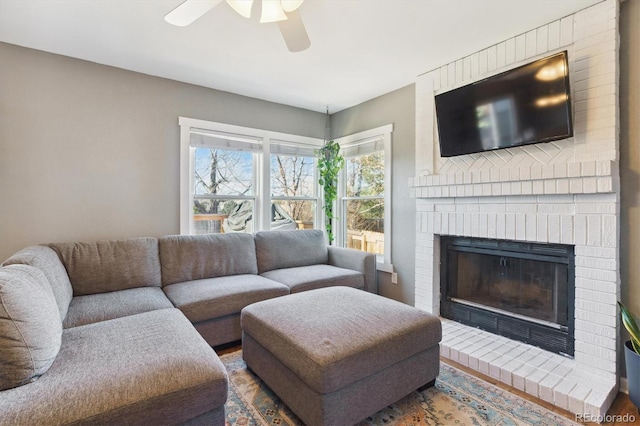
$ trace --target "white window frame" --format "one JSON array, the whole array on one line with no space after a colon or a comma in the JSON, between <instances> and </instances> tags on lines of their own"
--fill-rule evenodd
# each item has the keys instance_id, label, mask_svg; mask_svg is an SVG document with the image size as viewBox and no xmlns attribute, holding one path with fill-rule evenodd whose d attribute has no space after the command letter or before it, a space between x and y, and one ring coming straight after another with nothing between
<instances>
[{"instance_id":1,"label":"white window frame","mask_svg":"<svg viewBox=\"0 0 640 426\"><path fill-rule=\"evenodd\" d=\"M180 139L180 234L193 234L195 230L193 225L192 214L193 209L194 165L193 161L195 149L192 145L191 140L192 134L208 131L212 132L238 136L240 139L249 138L261 144L261 149L254 152L254 184L255 210L254 231L269 230L271 222L270 217L271 200L270 179L270 147L271 141L285 141L307 147L311 146L321 148L324 142L322 139L308 137L240 126L183 117L179 117ZM315 227L319 229L323 228L321 205L319 198L316 203L316 220ZM216 198L238 198L234 196L216 196ZM234 149L232 142L229 149ZM320 190L316 188L316 195Z\"/></svg>"},{"instance_id":2,"label":"white window frame","mask_svg":"<svg viewBox=\"0 0 640 426\"><path fill-rule=\"evenodd\" d=\"M369 143L375 143L382 140L384 145L385 176L384 187L384 229L385 233L384 240L384 255L377 255L377 269L381 271L392 273L393 269L391 248L392 232L391 226L392 212L391 206L392 184L392 140L393 124L389 124L384 126L342 137L334 140L340 145L341 152L357 146ZM342 168L339 178L338 198L334 207L342 216L343 208L343 201L346 197L346 168ZM346 244L345 226L338 224L333 228L337 230L336 236L338 245L344 247Z\"/></svg>"}]
</instances>

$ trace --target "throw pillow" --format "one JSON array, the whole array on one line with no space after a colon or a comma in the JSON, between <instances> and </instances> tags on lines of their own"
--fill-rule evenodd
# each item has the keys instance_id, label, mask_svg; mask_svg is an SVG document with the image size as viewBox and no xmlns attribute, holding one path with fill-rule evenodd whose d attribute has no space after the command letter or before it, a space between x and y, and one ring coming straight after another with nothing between
<instances>
[{"instance_id":1,"label":"throw pillow","mask_svg":"<svg viewBox=\"0 0 640 426\"><path fill-rule=\"evenodd\" d=\"M35 380L47 371L54 361L61 347L62 326L56 301L51 287L44 274L37 268L26 265L11 265L0 268L0 390L17 387Z\"/></svg>"}]
</instances>

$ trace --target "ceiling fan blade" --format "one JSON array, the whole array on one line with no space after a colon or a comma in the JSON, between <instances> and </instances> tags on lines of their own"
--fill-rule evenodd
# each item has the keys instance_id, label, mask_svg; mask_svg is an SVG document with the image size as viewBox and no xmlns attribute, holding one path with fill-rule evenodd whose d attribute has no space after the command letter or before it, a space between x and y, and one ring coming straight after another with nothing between
<instances>
[{"instance_id":1,"label":"ceiling fan blade","mask_svg":"<svg viewBox=\"0 0 640 426\"><path fill-rule=\"evenodd\" d=\"M218 4L222 0L186 0L170 12L164 17L165 21L173 25L180 26L187 26L199 18Z\"/></svg>"},{"instance_id":2,"label":"ceiling fan blade","mask_svg":"<svg viewBox=\"0 0 640 426\"><path fill-rule=\"evenodd\" d=\"M279 29L290 52L299 52L305 50L310 47L310 40L306 31L304 24L298 11L296 10L287 14L288 19L283 21L278 22Z\"/></svg>"}]
</instances>

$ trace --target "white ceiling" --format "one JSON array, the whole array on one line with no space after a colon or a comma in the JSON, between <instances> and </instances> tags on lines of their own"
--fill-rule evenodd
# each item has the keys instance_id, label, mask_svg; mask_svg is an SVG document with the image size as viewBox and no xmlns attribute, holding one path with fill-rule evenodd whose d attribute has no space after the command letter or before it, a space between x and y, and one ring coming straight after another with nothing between
<instances>
[{"instance_id":1,"label":"white ceiling","mask_svg":"<svg viewBox=\"0 0 640 426\"><path fill-rule=\"evenodd\" d=\"M415 82L418 75L486 47L597 3L602 0L306 0L299 10L311 40L311 48L299 53L289 53L275 24L260 24L257 18L243 19L223 1L189 27L176 27L166 23L162 17L179 4L182 0L0 0L0 41L83 59L135 71L321 112L327 108L333 113Z\"/></svg>"}]
</instances>

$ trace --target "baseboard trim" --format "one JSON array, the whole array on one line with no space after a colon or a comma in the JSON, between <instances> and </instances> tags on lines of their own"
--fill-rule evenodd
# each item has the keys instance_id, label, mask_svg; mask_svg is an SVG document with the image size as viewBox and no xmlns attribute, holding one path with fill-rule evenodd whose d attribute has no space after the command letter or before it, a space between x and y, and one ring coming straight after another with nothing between
<instances>
[{"instance_id":1,"label":"baseboard trim","mask_svg":"<svg viewBox=\"0 0 640 426\"><path fill-rule=\"evenodd\" d=\"M627 394L628 394L628 383L627 378L622 377L621 376L620 381L619 391L624 393Z\"/></svg>"}]
</instances>

